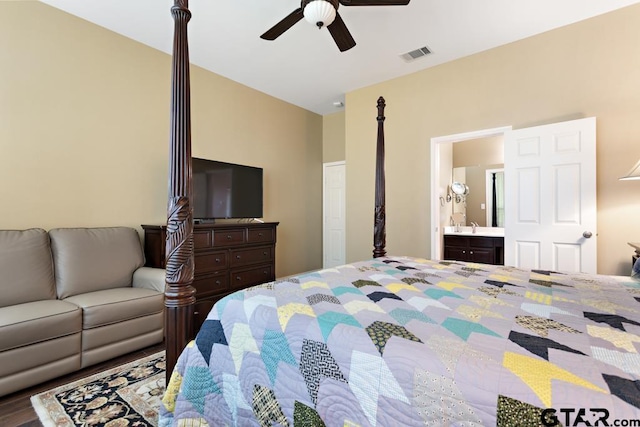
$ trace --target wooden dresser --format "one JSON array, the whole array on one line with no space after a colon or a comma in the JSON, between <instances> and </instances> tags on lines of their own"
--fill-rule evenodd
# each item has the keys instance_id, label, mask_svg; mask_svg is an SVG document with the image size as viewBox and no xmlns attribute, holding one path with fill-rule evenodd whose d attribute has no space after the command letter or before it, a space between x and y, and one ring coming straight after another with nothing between
<instances>
[{"instance_id":1,"label":"wooden dresser","mask_svg":"<svg viewBox=\"0 0 640 427\"><path fill-rule=\"evenodd\" d=\"M193 286L196 290L195 319L194 324L195 332L199 329L215 302L231 292L262 283L275 280L275 250L277 221L268 223L234 223L212 224L195 224L193 233L195 266ZM165 268L166 226L152 225L142 225L145 235L144 243L146 262L145 266Z\"/></svg>"}]
</instances>

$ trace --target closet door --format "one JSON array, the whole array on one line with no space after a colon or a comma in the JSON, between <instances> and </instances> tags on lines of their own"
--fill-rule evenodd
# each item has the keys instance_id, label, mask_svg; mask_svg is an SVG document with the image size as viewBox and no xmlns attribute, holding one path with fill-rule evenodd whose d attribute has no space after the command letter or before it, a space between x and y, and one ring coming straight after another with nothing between
<instances>
[{"instance_id":1,"label":"closet door","mask_svg":"<svg viewBox=\"0 0 640 427\"><path fill-rule=\"evenodd\" d=\"M345 246L346 222L345 206L346 202L345 197L345 173L346 169L345 162L324 163L323 167L323 268L329 268L345 264L346 252Z\"/></svg>"}]
</instances>

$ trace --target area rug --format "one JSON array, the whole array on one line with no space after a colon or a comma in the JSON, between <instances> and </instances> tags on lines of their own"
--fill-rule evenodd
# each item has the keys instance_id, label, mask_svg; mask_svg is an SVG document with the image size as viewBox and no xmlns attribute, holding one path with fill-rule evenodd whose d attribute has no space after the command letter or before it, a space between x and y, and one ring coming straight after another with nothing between
<instances>
[{"instance_id":1,"label":"area rug","mask_svg":"<svg viewBox=\"0 0 640 427\"><path fill-rule=\"evenodd\" d=\"M161 399L165 388L165 352L158 353L56 388L31 397L32 404L44 427L101 426L117 427L126 426L156 426Z\"/></svg>"}]
</instances>

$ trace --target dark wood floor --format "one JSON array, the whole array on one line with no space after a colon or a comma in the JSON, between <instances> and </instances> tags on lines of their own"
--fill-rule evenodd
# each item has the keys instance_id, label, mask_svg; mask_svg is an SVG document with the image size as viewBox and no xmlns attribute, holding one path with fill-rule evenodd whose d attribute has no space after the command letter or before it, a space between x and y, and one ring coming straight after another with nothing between
<instances>
[{"instance_id":1,"label":"dark wood floor","mask_svg":"<svg viewBox=\"0 0 640 427\"><path fill-rule=\"evenodd\" d=\"M47 382L0 398L0 426L5 427L23 426L32 427L43 427L31 405L30 398L31 396L50 389L97 373L102 371L155 353L164 349L164 343L162 343L119 357L103 363L92 366L76 372Z\"/></svg>"}]
</instances>

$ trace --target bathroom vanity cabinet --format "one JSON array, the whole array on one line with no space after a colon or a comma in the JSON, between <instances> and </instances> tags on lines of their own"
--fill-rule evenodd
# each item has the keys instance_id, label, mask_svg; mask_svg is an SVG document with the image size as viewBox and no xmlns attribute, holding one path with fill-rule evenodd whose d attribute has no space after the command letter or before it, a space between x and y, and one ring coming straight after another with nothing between
<instances>
[{"instance_id":1,"label":"bathroom vanity cabinet","mask_svg":"<svg viewBox=\"0 0 640 427\"><path fill-rule=\"evenodd\" d=\"M444 259L489 264L504 265L504 237L486 236L454 235L444 234Z\"/></svg>"}]
</instances>

